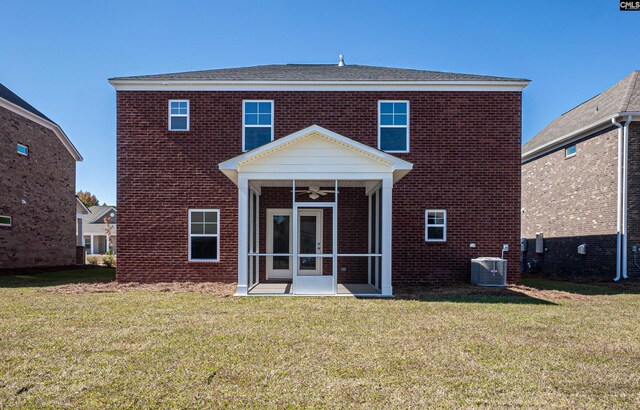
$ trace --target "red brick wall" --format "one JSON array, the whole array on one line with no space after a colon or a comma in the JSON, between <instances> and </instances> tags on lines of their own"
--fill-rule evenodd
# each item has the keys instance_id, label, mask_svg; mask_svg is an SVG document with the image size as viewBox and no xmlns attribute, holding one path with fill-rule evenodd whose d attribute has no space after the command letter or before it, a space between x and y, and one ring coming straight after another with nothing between
<instances>
[{"instance_id":1,"label":"red brick wall","mask_svg":"<svg viewBox=\"0 0 640 410\"><path fill-rule=\"evenodd\" d=\"M75 160L53 131L4 108L0 108L0 214L13 217L13 225L9 227L0 227L0 270L20 268L63 266L75 264L76 246ZM16 153L17 143L29 146L29 155L25 157Z\"/></svg>"},{"instance_id":2,"label":"red brick wall","mask_svg":"<svg viewBox=\"0 0 640 410\"><path fill-rule=\"evenodd\" d=\"M393 279L395 283L461 282L469 280L470 258L499 255L503 243L509 243L512 250L508 255L510 281L519 281L518 248L520 229L520 156L521 94L517 92L187 92L121 91L117 93L118 117L118 173L119 241L118 279L151 281L172 280L216 280L235 281L237 277L237 198L235 185L217 170L217 163L241 153L242 99L274 99L274 133L278 138L315 124L371 146L377 147L377 101L384 99L410 100L410 153L396 155L415 164L413 169L394 189ZM188 208L215 208L221 210L221 260L217 263L188 263L187 258L187 212ZM448 210L447 243L424 243L424 212L427 208ZM191 111L190 132L167 132L167 99L189 99Z\"/></svg>"}]
</instances>

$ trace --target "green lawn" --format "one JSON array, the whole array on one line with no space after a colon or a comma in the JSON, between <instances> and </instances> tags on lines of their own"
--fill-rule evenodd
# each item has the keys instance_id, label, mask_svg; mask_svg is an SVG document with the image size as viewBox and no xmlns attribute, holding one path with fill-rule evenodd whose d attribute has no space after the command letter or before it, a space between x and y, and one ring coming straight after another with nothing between
<instances>
[{"instance_id":1,"label":"green lawn","mask_svg":"<svg viewBox=\"0 0 640 410\"><path fill-rule=\"evenodd\" d=\"M31 275L0 277L0 407L59 408L332 407L449 407L640 408L640 295L632 289L624 292L604 286L570 284L537 279L524 283L529 286L500 291L465 287L465 292L442 289L393 300L342 298L248 298L222 297L200 292L151 290L131 288L121 292L87 293L57 293L64 283L109 280L114 274L107 268Z\"/></svg>"}]
</instances>

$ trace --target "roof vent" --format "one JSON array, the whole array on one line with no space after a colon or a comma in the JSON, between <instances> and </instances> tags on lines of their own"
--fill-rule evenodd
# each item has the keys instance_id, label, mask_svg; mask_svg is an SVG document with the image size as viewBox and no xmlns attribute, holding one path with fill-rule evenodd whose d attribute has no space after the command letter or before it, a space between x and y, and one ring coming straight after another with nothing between
<instances>
[{"instance_id":1,"label":"roof vent","mask_svg":"<svg viewBox=\"0 0 640 410\"><path fill-rule=\"evenodd\" d=\"M344 57L343 55L339 55L339 62L338 66L342 67L343 66L345 65L344 61Z\"/></svg>"}]
</instances>

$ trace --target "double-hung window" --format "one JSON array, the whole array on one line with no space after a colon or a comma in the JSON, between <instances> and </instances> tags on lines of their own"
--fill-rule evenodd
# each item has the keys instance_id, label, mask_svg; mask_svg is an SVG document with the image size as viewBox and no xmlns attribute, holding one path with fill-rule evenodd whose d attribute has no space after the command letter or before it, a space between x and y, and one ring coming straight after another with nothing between
<instances>
[{"instance_id":1,"label":"double-hung window","mask_svg":"<svg viewBox=\"0 0 640 410\"><path fill-rule=\"evenodd\" d=\"M189 131L189 100L169 100L169 131Z\"/></svg>"},{"instance_id":2,"label":"double-hung window","mask_svg":"<svg viewBox=\"0 0 640 410\"><path fill-rule=\"evenodd\" d=\"M425 241L430 242L446 242L446 210L426 210L425 213L426 224L425 229Z\"/></svg>"},{"instance_id":3,"label":"double-hung window","mask_svg":"<svg viewBox=\"0 0 640 410\"><path fill-rule=\"evenodd\" d=\"M378 149L389 152L409 152L409 101L379 101L379 120L378 124L379 128L378 135L379 133Z\"/></svg>"},{"instance_id":4,"label":"double-hung window","mask_svg":"<svg viewBox=\"0 0 640 410\"><path fill-rule=\"evenodd\" d=\"M219 248L220 250L219 235L220 230L219 225L219 210L209 209L191 209L189 212L189 261L204 262L215 262L219 261Z\"/></svg>"},{"instance_id":5,"label":"double-hung window","mask_svg":"<svg viewBox=\"0 0 640 410\"><path fill-rule=\"evenodd\" d=\"M273 141L274 136L273 129L273 101L267 100L245 100L243 103L243 151L248 151L263 145L269 142Z\"/></svg>"}]
</instances>

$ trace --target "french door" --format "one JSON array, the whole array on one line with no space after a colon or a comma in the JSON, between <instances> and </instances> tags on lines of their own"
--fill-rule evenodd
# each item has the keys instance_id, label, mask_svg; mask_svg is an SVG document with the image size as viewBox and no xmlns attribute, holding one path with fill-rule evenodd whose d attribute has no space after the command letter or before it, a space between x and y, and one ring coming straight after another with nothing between
<instances>
[{"instance_id":1,"label":"french door","mask_svg":"<svg viewBox=\"0 0 640 410\"><path fill-rule=\"evenodd\" d=\"M283 254L281 255L268 256L266 260L266 269L267 279L291 279L293 270L292 245L292 209L267 209L267 233L266 250L268 254ZM322 230L323 224L323 211L319 209L298 210L298 253L307 255L314 254L322 254L323 246ZM300 258L298 268L299 274L308 275L322 275L322 258L305 256Z\"/></svg>"}]
</instances>

